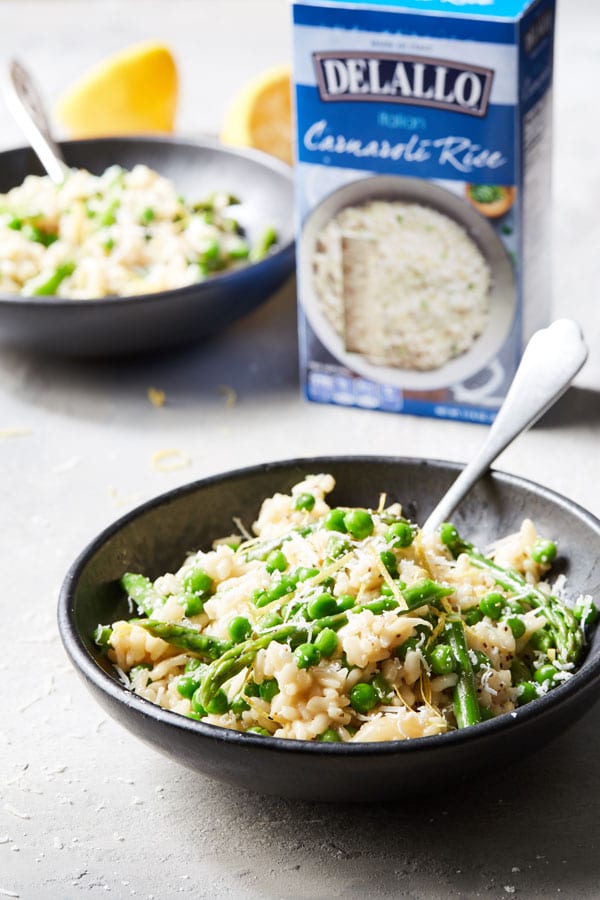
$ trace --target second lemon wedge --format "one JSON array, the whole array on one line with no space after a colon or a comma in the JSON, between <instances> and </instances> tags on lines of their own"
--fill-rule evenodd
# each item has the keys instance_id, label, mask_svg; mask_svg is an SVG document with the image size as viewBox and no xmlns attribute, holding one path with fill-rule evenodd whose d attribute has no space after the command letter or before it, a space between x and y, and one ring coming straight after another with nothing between
<instances>
[{"instance_id":1,"label":"second lemon wedge","mask_svg":"<svg viewBox=\"0 0 600 900\"><path fill-rule=\"evenodd\" d=\"M60 98L55 109L55 115L71 137L80 138L110 135L173 131L178 101L178 79L176 63L170 50L164 45L154 42L143 42L129 47L97 64Z\"/></svg>"},{"instance_id":2,"label":"second lemon wedge","mask_svg":"<svg viewBox=\"0 0 600 900\"><path fill-rule=\"evenodd\" d=\"M237 94L226 112L220 134L221 141L226 144L256 148L279 158L289 164L293 162L292 140L291 69L286 64L270 68L249 82Z\"/></svg>"}]
</instances>

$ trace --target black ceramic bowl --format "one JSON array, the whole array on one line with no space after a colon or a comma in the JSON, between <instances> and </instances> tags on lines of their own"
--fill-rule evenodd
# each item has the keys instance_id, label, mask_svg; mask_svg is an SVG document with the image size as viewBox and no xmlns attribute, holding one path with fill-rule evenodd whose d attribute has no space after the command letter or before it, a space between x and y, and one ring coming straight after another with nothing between
<instances>
[{"instance_id":1,"label":"black ceramic bowl","mask_svg":"<svg viewBox=\"0 0 600 900\"><path fill-rule=\"evenodd\" d=\"M100 656L90 638L96 625L130 615L117 579L127 570L143 572L151 577L179 568L187 551L210 547L213 537L230 533L232 515L251 524L264 497L287 490L309 473L331 472L336 479L334 504L376 506L380 492L385 491L390 502L400 500L410 516L421 523L460 470L457 465L442 462L370 457L304 459L267 464L209 478L170 492L146 504L116 522L87 547L66 576L60 597L58 617L61 636L70 658L100 704L125 727L178 762L223 781L270 794L332 801L383 800L406 794L430 790L446 783L450 774L455 784L483 770L505 765L546 743L588 710L597 699L600 671L600 631L597 635L582 666L575 676L541 698L511 713L464 730L402 742L359 744L311 743L242 734L198 722L149 703L122 687L110 665ZM570 591L600 594L599 521L569 500L523 479L496 471L476 485L454 519L460 531L480 545L517 528L525 516L533 518L542 532L559 538L562 555L557 567L568 576Z\"/></svg>"},{"instance_id":2,"label":"black ceramic bowl","mask_svg":"<svg viewBox=\"0 0 600 900\"><path fill-rule=\"evenodd\" d=\"M243 201L235 213L252 241L268 226L276 227L279 237L278 247L264 260L198 284L153 294L87 300L17 297L0 294L0 343L73 356L104 356L148 351L197 341L213 334L262 303L292 274L294 262L293 225L293 191L290 167L260 152L228 149L209 139L195 141L162 137L124 137L63 142L61 146L67 164L99 174L114 163L128 169L142 162L173 181L178 191L190 200L201 199L217 189L235 194ZM20 184L28 174L45 174L30 147L0 152L0 194Z\"/></svg>"}]
</instances>

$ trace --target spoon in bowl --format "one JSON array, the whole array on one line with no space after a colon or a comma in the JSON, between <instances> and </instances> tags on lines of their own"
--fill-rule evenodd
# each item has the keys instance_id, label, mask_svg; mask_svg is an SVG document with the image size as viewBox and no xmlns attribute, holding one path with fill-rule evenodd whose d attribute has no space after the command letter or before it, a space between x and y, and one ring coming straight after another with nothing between
<instances>
[{"instance_id":1,"label":"spoon in bowl","mask_svg":"<svg viewBox=\"0 0 600 900\"><path fill-rule=\"evenodd\" d=\"M485 474L491 464L514 439L537 421L564 393L587 359L588 351L577 323L568 319L559 319L549 326L534 333L526 347L520 363L505 399L483 444L430 514L423 526L423 531L433 531L446 521L480 477Z\"/></svg>"},{"instance_id":2,"label":"spoon in bowl","mask_svg":"<svg viewBox=\"0 0 600 900\"><path fill-rule=\"evenodd\" d=\"M51 133L49 122L42 99L30 75L23 65L18 60L10 60L4 67L1 78L2 93L7 107L53 182L60 185L64 182L68 169L61 152Z\"/></svg>"}]
</instances>

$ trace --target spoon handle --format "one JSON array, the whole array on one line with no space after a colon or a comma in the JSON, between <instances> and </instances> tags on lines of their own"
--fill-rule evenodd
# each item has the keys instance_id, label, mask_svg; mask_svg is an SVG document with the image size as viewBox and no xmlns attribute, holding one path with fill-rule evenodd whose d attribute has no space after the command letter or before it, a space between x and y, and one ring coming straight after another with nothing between
<instances>
[{"instance_id":1,"label":"spoon handle","mask_svg":"<svg viewBox=\"0 0 600 900\"><path fill-rule=\"evenodd\" d=\"M57 184L62 184L68 170L58 146L52 138L48 121L41 97L30 75L23 65L16 60L10 60L5 66L2 75L2 92L8 108L50 177Z\"/></svg>"},{"instance_id":2,"label":"spoon handle","mask_svg":"<svg viewBox=\"0 0 600 900\"><path fill-rule=\"evenodd\" d=\"M497 457L518 435L529 427L548 410L565 391L587 358L587 350L579 326L571 319L559 319L545 329L535 332L528 343L507 395L489 432L487 437L476 456L468 464L426 520L422 530L433 531L449 517L478 479L482 476Z\"/></svg>"}]
</instances>

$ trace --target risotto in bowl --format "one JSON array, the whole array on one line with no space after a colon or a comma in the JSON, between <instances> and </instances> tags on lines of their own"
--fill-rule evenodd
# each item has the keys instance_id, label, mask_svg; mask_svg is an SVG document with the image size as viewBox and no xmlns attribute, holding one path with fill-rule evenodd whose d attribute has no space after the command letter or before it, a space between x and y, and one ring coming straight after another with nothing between
<instances>
[{"instance_id":1,"label":"risotto in bowl","mask_svg":"<svg viewBox=\"0 0 600 900\"><path fill-rule=\"evenodd\" d=\"M454 522L435 534L423 534L418 527L456 473L457 466L436 462L371 458L297 460L261 466L198 482L152 501L116 523L86 550L67 575L60 600L59 625L66 649L98 700L127 727L180 762L221 779L268 793L322 799L377 799L439 787L451 768L453 779L507 762L551 739L592 704L600 663L594 628L600 573L590 562L600 523L570 502L523 480L496 472L478 485Z\"/></svg>"},{"instance_id":2,"label":"risotto in bowl","mask_svg":"<svg viewBox=\"0 0 600 900\"><path fill-rule=\"evenodd\" d=\"M69 169L63 184L56 185L42 173L28 149L3 152L0 180L0 341L54 352L100 355L150 350L198 340L225 326L263 301L291 274L294 259L291 220L291 182L287 167L259 153L230 150L208 140L195 142L158 138L118 138L67 142L62 146Z\"/></svg>"}]
</instances>

